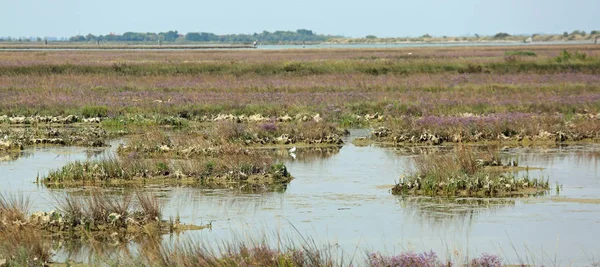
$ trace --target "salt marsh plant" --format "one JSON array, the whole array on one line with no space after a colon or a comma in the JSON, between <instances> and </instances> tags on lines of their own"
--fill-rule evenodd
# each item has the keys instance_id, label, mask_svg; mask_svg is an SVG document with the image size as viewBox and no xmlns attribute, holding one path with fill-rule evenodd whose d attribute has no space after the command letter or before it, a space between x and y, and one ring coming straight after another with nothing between
<instances>
[{"instance_id":1,"label":"salt marsh plant","mask_svg":"<svg viewBox=\"0 0 600 267\"><path fill-rule=\"evenodd\" d=\"M502 164L502 160L492 153L476 154L470 147L459 146L456 153L449 155L433 154L416 156L413 161L414 169L406 177L402 177L392 190L392 194L405 195L403 194L434 196L488 196L486 197L537 194L549 190L549 182L539 179L532 179L528 175L520 176L510 171L518 171L520 167L510 167Z\"/></svg>"},{"instance_id":2,"label":"salt marsh plant","mask_svg":"<svg viewBox=\"0 0 600 267\"><path fill-rule=\"evenodd\" d=\"M282 51L273 52L257 51L200 52L189 54L176 51L158 51L134 53L97 51L76 52L52 51L42 58L21 52L3 52L0 62L0 113L13 116L51 115L106 116L112 125L118 122L133 124L137 114L146 116L144 123L174 125L220 114L262 114L267 117L306 112L318 113L331 122L338 123L344 118L378 112L391 117L402 115L419 116L438 115L454 115L466 112L477 114L504 113L583 113L583 109L593 114L600 112L598 101L598 47L581 45L573 47L565 46L532 46L527 52L515 47L455 48L428 48L410 49L414 56L407 57L405 49L377 49ZM586 60L570 60L565 63L558 63L552 59L564 49L575 50L587 55ZM528 57L515 63L504 62L504 53L530 54L535 53L537 57Z\"/></svg>"},{"instance_id":3,"label":"salt marsh plant","mask_svg":"<svg viewBox=\"0 0 600 267\"><path fill-rule=\"evenodd\" d=\"M98 186L124 186L141 187L152 184L180 185L229 188L233 186L240 187L250 186L260 188L265 187L279 190L285 187L292 178L284 165L275 163L272 159L261 154L249 152L245 154L243 152L237 155L202 156L184 160L154 159L144 159L133 153L121 159L109 158L87 161L76 161L68 164L60 169L49 172L47 176L42 179L42 183L49 187L69 187L85 185Z\"/></svg>"}]
</instances>

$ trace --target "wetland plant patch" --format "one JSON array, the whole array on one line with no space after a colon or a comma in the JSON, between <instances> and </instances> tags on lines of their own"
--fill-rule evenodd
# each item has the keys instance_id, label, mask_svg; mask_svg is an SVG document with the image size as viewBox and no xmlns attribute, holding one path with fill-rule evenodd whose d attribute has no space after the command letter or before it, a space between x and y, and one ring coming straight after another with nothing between
<instances>
[{"instance_id":1,"label":"wetland plant patch","mask_svg":"<svg viewBox=\"0 0 600 267\"><path fill-rule=\"evenodd\" d=\"M450 196L450 197L459 196L498 197L506 196L538 194L549 190L549 180L531 178L527 175L518 175L518 171L529 169L517 166L519 164L513 161L508 164L503 164L501 159L493 153L476 153L470 147L458 146L456 153L448 155L435 154L423 155L413 158L414 169L399 181L392 189L392 194L401 195Z\"/></svg>"}]
</instances>

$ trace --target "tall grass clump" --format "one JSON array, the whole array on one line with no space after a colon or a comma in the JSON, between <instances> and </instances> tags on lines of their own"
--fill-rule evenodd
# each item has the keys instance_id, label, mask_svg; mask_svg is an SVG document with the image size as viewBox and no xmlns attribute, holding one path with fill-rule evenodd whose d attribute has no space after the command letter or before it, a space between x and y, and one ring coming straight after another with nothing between
<instances>
[{"instance_id":1,"label":"tall grass clump","mask_svg":"<svg viewBox=\"0 0 600 267\"><path fill-rule=\"evenodd\" d=\"M209 246L196 242L190 241L171 247L162 247L160 253L160 258L156 261L161 266L213 266L217 267L226 266L243 266L247 267L254 266L321 266L325 267L342 266L351 266L351 258L347 264L345 257L336 254L333 247L329 246L322 248L318 247L312 240L304 240L301 245L296 244L283 240L279 240L280 246L276 248L264 241L260 242L254 241L230 241L224 242L219 246Z\"/></svg>"},{"instance_id":2,"label":"tall grass clump","mask_svg":"<svg viewBox=\"0 0 600 267\"><path fill-rule=\"evenodd\" d=\"M548 182L535 179L531 179L527 176L520 177L513 173L508 173L510 166L504 166L498 156L492 152L476 153L470 147L459 146L453 155L432 154L419 156L413 159L414 168L406 177L402 177L392 190L392 194L409 194L434 196L438 195L449 196L502 196L506 195L536 193L550 189Z\"/></svg>"},{"instance_id":3,"label":"tall grass clump","mask_svg":"<svg viewBox=\"0 0 600 267\"><path fill-rule=\"evenodd\" d=\"M23 229L11 228L12 229L5 228L0 230L0 265L5 266L47 266L46 264L52 260L52 253L49 245L45 242L43 237L40 232L30 228Z\"/></svg>"},{"instance_id":4,"label":"tall grass clump","mask_svg":"<svg viewBox=\"0 0 600 267\"><path fill-rule=\"evenodd\" d=\"M135 205L130 195L114 198L116 197L95 193L87 197L79 198L67 195L63 197L57 197L58 208L59 212L50 216L59 218L65 223L60 226L61 230L68 229L73 230L96 231L104 229L108 226L114 228L126 228L132 226L146 225L152 223L161 223L162 219L162 209L155 197L145 193L136 193L137 206Z\"/></svg>"},{"instance_id":5,"label":"tall grass clump","mask_svg":"<svg viewBox=\"0 0 600 267\"><path fill-rule=\"evenodd\" d=\"M29 199L22 196L0 194L0 228L7 223L10 223L18 221L24 222L27 218L26 217L29 210L30 204Z\"/></svg>"},{"instance_id":6,"label":"tall grass clump","mask_svg":"<svg viewBox=\"0 0 600 267\"><path fill-rule=\"evenodd\" d=\"M40 266L50 261L52 255L48 246L43 241L41 233L27 226L27 215L30 205L30 200L22 196L0 194L0 265L5 266Z\"/></svg>"}]
</instances>

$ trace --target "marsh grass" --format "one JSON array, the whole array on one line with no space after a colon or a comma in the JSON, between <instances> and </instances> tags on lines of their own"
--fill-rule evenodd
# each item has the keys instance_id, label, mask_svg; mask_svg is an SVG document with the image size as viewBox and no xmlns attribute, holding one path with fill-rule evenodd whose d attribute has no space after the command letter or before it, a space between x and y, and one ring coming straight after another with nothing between
<instances>
[{"instance_id":1,"label":"marsh grass","mask_svg":"<svg viewBox=\"0 0 600 267\"><path fill-rule=\"evenodd\" d=\"M27 216L30 205L29 199L21 195L10 195L0 194L0 261L4 261L3 265L14 266L41 265L49 261L52 255L48 246L44 242L41 233L27 227Z\"/></svg>"},{"instance_id":2,"label":"marsh grass","mask_svg":"<svg viewBox=\"0 0 600 267\"><path fill-rule=\"evenodd\" d=\"M10 195L0 194L0 216L2 222L12 222L19 221L23 222L27 219L26 217L30 207L31 203L29 199L21 195ZM4 223L0 225L1 228Z\"/></svg>"},{"instance_id":3,"label":"marsh grass","mask_svg":"<svg viewBox=\"0 0 600 267\"><path fill-rule=\"evenodd\" d=\"M214 131L208 133L208 137L214 140L221 140L221 143L225 143L260 144L280 144L308 143L329 144L336 145L340 144L340 137L347 134L346 130L339 129L334 123L322 122L314 122L311 116L307 116L310 121L278 122L270 121L259 123L239 123L226 121L217 123Z\"/></svg>"},{"instance_id":4,"label":"marsh grass","mask_svg":"<svg viewBox=\"0 0 600 267\"><path fill-rule=\"evenodd\" d=\"M549 189L549 182L538 179L531 179L528 175L518 176L510 171L519 171L519 167L511 167L503 165L497 154L489 152L483 153L475 153L469 146L457 146L457 152L450 155L437 154L423 155L413 158L414 170L396 184L392 190L392 194L405 194L435 196L484 196L488 197L536 194Z\"/></svg>"},{"instance_id":5,"label":"marsh grass","mask_svg":"<svg viewBox=\"0 0 600 267\"><path fill-rule=\"evenodd\" d=\"M368 253L364 258L356 253L347 253L334 244L319 246L311 238L301 237L301 243L280 239L276 240L277 246L272 242L251 240L247 241L225 241L219 245L207 244L196 241L187 241L171 246L160 246L157 252L142 255L134 260L119 260L119 264L136 263L141 263L152 266L212 266L216 267L227 266L240 266L244 267L255 266L318 266L322 267L347 266L390 267L400 266L423 267L473 266L482 267L501 267L504 260L497 255L485 253L473 258L462 258L443 260L439 258L435 252L431 251L420 253L406 251L393 255L389 255L376 252Z\"/></svg>"},{"instance_id":6,"label":"marsh grass","mask_svg":"<svg viewBox=\"0 0 600 267\"><path fill-rule=\"evenodd\" d=\"M71 162L57 170L51 171L41 180L43 184L50 187L69 187L85 185L108 186L125 186L142 187L148 184L162 184L196 186L219 187L227 188L248 185L278 188L287 184L292 179L285 166L277 163L269 156L264 153L244 150L237 150L239 154L220 154L216 155L200 153L200 155L187 159L172 159L164 158L148 159L135 152L131 152L118 159L111 157L96 160Z\"/></svg>"},{"instance_id":7,"label":"marsh grass","mask_svg":"<svg viewBox=\"0 0 600 267\"><path fill-rule=\"evenodd\" d=\"M140 125L166 125L185 128L189 123L220 114L262 114L268 117L289 114L293 116L303 112L320 113L327 121L344 125L359 125L365 122L355 120L352 116L379 113L390 117L407 116L454 115L466 112L481 114L516 112L533 113L581 113L586 110L593 114L599 113L597 73L600 69L597 46L579 45L575 46L528 46L526 52L517 47L410 48L411 56L407 56L408 49L365 49L290 51L218 51L187 54L180 52L95 52L91 51L72 53L53 51L43 57L21 52L9 52L1 54L0 81L5 94L0 101L0 113L12 116L55 115L77 115L81 117L102 117L104 127L122 127ZM519 54L519 62L504 62L505 54ZM558 56L566 59L559 63L554 58ZM576 52L560 53L565 49ZM533 53L538 57L525 56Z\"/></svg>"},{"instance_id":8,"label":"marsh grass","mask_svg":"<svg viewBox=\"0 0 600 267\"><path fill-rule=\"evenodd\" d=\"M393 142L425 142L430 140L421 136L425 135L434 136L442 142L452 142L456 143L467 142L493 141L508 142L558 142L592 140L597 140L599 136L600 124L595 115L576 115L521 113L506 113L482 115L477 115L466 113L462 115L447 116L404 117L388 120L382 124L389 132L384 136L373 135L376 141Z\"/></svg>"},{"instance_id":9,"label":"marsh grass","mask_svg":"<svg viewBox=\"0 0 600 267\"><path fill-rule=\"evenodd\" d=\"M536 57L537 55L534 51L522 50L514 50L512 51L506 51L504 55L507 56L527 56Z\"/></svg>"},{"instance_id":10,"label":"marsh grass","mask_svg":"<svg viewBox=\"0 0 600 267\"><path fill-rule=\"evenodd\" d=\"M164 234L194 229L200 230L206 226L183 225L178 222L168 222L162 220L162 207L156 198L148 193L137 192L135 196L129 195L118 197L98 193L82 196L66 195L54 195L54 199L57 210L49 212L34 212L29 217L28 210L29 202L27 198L0 194L0 266L44 266L52 261L53 250L55 242L59 242L58 249L74 240L94 245L98 242L119 243L123 242L127 243L147 236L154 238Z\"/></svg>"},{"instance_id":11,"label":"marsh grass","mask_svg":"<svg viewBox=\"0 0 600 267\"><path fill-rule=\"evenodd\" d=\"M114 228L126 228L132 226L141 226L152 223L161 223L162 219L162 209L156 198L147 193L138 192L136 195L137 205L134 205L131 195L127 195L120 197L110 196L98 193L94 193L83 198L67 195L60 197L56 197L56 202L60 213L55 216L67 223L61 227L70 230L81 228L87 231L97 231L103 227L110 226Z\"/></svg>"},{"instance_id":12,"label":"marsh grass","mask_svg":"<svg viewBox=\"0 0 600 267\"><path fill-rule=\"evenodd\" d=\"M159 266L249 266L322 266L326 267L341 266L348 266L335 258L328 249L320 249L311 245L296 246L285 248L275 249L263 242L258 243L254 242L232 242L223 244L218 251L207 249L204 245L197 243L189 242L171 249L162 250L160 262Z\"/></svg>"},{"instance_id":13,"label":"marsh grass","mask_svg":"<svg viewBox=\"0 0 600 267\"><path fill-rule=\"evenodd\" d=\"M116 67L95 64L85 65L60 64L46 65L40 64L24 66L0 66L0 75L35 75L39 76L50 75L92 75L103 74L121 76L149 76L166 75L170 76L207 74L214 75L232 75L239 76L246 75L269 76L275 75L282 76L304 76L343 73L347 74L358 73L369 74L375 76L389 74L402 74L458 72L466 72L473 73L471 69L480 72L484 69L496 74L515 73L555 73L567 71L569 67L580 72L596 72L600 66L600 62L595 58L585 58L589 60L569 61L568 67L563 64L557 64L565 61L566 54L562 53L560 61L548 61L520 62L516 65L503 62L486 62L481 64L473 65L467 60L422 60L418 59L406 60L377 60L373 61L355 60L337 60L294 62L287 61L257 62L240 62L236 64L229 62L205 62L201 64L193 63L170 63L158 64L154 63L121 65ZM579 58L584 56L574 57Z\"/></svg>"},{"instance_id":14,"label":"marsh grass","mask_svg":"<svg viewBox=\"0 0 600 267\"><path fill-rule=\"evenodd\" d=\"M13 229L5 228L0 230L0 260L3 266L45 266L45 264L52 261L52 253L50 247L42 235L34 230L30 229L14 228Z\"/></svg>"}]
</instances>

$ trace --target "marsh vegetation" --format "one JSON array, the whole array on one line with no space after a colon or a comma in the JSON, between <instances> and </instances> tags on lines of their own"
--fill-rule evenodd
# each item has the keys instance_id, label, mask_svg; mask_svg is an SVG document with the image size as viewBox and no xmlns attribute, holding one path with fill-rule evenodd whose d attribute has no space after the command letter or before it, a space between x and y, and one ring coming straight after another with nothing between
<instances>
[{"instance_id":1,"label":"marsh vegetation","mask_svg":"<svg viewBox=\"0 0 600 267\"><path fill-rule=\"evenodd\" d=\"M84 192L81 198L58 198L56 210L29 213L26 203L4 197L0 202L0 214L4 219L0 234L0 255L15 264L52 262L51 245L37 240L47 235L65 239L114 241L113 233L126 238L117 241L126 243L152 231L159 236L173 232L177 223L181 230L199 229L204 225L186 227L177 220L162 220L159 202L141 192L183 190L209 195L229 191L247 198L271 194L286 196L296 170L319 177L300 188L315 191L307 199L326 194L322 202L335 202L338 213L351 208L357 195L332 194L328 189L352 180L348 188L366 183L370 169L383 170L389 182L357 191L381 193L423 212L423 203L465 198L458 206L506 198L511 208L517 196L553 194L548 188L557 181L540 174L540 168L524 166L504 153L510 148L543 146L551 148L598 142L600 127L600 47L589 45L521 47L502 47L370 49L331 49L255 51L87 51L5 52L0 55L0 149L10 165L31 150L57 146L105 147L115 138L123 138L110 154L53 164L53 169L22 178L50 192ZM168 247L152 241L152 258L139 254L138 262L158 265L267 266L340 266L339 256L309 244L292 244L286 248L267 242L225 244L221 252L212 251L193 242ZM377 253L347 259L360 265L381 266L410 263L443 266L448 262L434 253L405 253L391 257ZM348 156L345 151L371 151L373 145L410 156L410 168L389 168L396 162L380 154ZM89 191L124 192L137 189L140 194L115 198L93 194ZM448 259L453 263L486 265L466 257ZM498 265L499 257L483 255L480 261ZM322 165L334 165L344 161L343 167L320 172ZM352 136L348 129L362 128L366 134ZM323 183L331 171L341 178ZM301 205L303 216L315 212ZM353 141L367 146L359 148L345 143ZM481 150L474 145L494 145L488 150ZM565 194L562 186L555 194ZM113 255L110 260L123 260Z\"/></svg>"},{"instance_id":2,"label":"marsh vegetation","mask_svg":"<svg viewBox=\"0 0 600 267\"><path fill-rule=\"evenodd\" d=\"M545 192L550 189L549 181L541 178L531 178L527 175L518 175L518 171L528 171L529 167L519 167L517 162L513 161L506 163L496 153L488 151L476 153L471 147L458 146L455 153L448 155L432 154L416 156L413 160L414 170L405 176L401 177L399 182L392 188L392 193L400 195L409 194L416 195L462 197L501 197L521 195L534 195Z\"/></svg>"}]
</instances>

